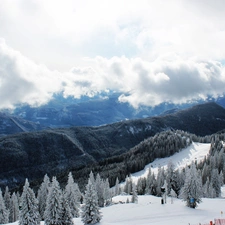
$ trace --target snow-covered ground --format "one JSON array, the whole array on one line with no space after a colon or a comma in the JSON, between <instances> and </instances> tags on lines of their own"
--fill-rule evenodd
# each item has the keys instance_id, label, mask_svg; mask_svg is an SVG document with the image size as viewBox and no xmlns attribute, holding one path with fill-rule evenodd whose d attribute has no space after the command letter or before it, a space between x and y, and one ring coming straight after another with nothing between
<instances>
[{"instance_id":1,"label":"snow-covered ground","mask_svg":"<svg viewBox=\"0 0 225 225\"><path fill-rule=\"evenodd\" d=\"M98 225L170 225L202 225L207 224L215 219L225 218L225 196L225 187L222 188L222 197L215 199L202 199L202 203L195 209L186 207L184 202L178 199L167 198L167 203L162 205L161 202L161 198L148 195L144 196L139 196L137 205L132 203L126 204L127 198L131 199L131 196L117 196L113 198L113 202L118 203L108 207L102 208L101 210L103 217L101 221ZM192 145L178 153L177 153L170 157L156 160L152 163L146 166L144 170L134 174L131 176L134 180L141 176L146 176L148 168L151 166L153 172L157 173L158 166L165 167L170 160L174 163L176 168L181 168L189 164L194 160L200 161L209 153L210 144L193 143ZM74 221L75 225L83 225L83 224L80 218L76 218ZM14 225L18 225L17 221L16 223L11 223ZM44 225L44 221L40 224Z\"/></svg>"},{"instance_id":2,"label":"snow-covered ground","mask_svg":"<svg viewBox=\"0 0 225 225\"><path fill-rule=\"evenodd\" d=\"M173 199L173 203L171 203L171 199L169 196L167 199L167 204L161 205L161 198L148 195L144 196L138 196L138 204L131 203L125 204L117 204L107 207L101 209L103 217L101 221L98 225L199 225L201 222L201 225L207 224L215 219L225 218L225 199L222 198L218 199L202 199L202 203L198 205L196 209L189 208L185 206L185 203L178 199ZM126 202L127 198L130 198L130 196L118 196L113 198L114 203L119 201ZM73 220L75 225L83 225L83 223L79 217ZM18 222L10 224L13 225L18 225ZM44 225L43 221L40 225Z\"/></svg>"},{"instance_id":3,"label":"snow-covered ground","mask_svg":"<svg viewBox=\"0 0 225 225\"><path fill-rule=\"evenodd\" d=\"M173 199L173 204L171 204L171 198L167 198L167 204L161 205L161 198L147 195L145 196L139 196L138 204L128 203L130 204L119 204L104 208L101 209L103 217L99 225L165 225L189 225L209 224L210 220L214 221L215 218L225 218L225 203L225 199L203 199L203 202L195 209L189 208L185 206L185 203L178 199ZM118 196L112 199L115 202L121 201L126 202L127 196ZM80 218L74 219L75 225L82 225ZM224 212L224 214L221 214L221 211Z\"/></svg>"}]
</instances>

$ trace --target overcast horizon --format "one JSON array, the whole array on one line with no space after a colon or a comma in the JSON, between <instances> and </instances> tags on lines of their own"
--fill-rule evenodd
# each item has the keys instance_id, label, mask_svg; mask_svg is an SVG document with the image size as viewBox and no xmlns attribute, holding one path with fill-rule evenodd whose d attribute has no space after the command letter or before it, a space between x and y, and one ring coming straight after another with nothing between
<instances>
[{"instance_id":1,"label":"overcast horizon","mask_svg":"<svg viewBox=\"0 0 225 225\"><path fill-rule=\"evenodd\" d=\"M194 100L205 99L209 96L217 97L223 95L225 90L225 47L224 43L225 37L225 0L170 0L166 1L140 0L109 1L105 0L88 1L66 0L62 1L46 0L0 0L0 108L11 108L17 104L41 105L49 101L55 93L63 93L64 97L71 96L79 98L83 95L93 96L102 92L113 91L123 93L118 99L122 102L128 102L135 107L142 105L154 106L163 102L178 103L183 103Z\"/></svg>"}]
</instances>

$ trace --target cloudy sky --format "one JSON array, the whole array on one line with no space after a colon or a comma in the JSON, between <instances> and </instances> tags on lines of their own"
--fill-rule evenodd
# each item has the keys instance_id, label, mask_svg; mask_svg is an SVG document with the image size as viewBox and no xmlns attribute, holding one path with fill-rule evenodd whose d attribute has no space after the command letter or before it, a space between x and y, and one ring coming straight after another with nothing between
<instances>
[{"instance_id":1,"label":"cloudy sky","mask_svg":"<svg viewBox=\"0 0 225 225\"><path fill-rule=\"evenodd\" d=\"M136 107L140 105L149 105L154 106L164 101L178 103L199 99L203 99L210 95L216 97L224 94L225 88L225 0L97 0L0 0L0 108L12 107L16 104L27 103L35 106L45 103L51 99L54 93L63 93L64 97L71 96L78 98L83 95L91 96L108 90L121 92L120 101L129 103Z\"/></svg>"}]
</instances>

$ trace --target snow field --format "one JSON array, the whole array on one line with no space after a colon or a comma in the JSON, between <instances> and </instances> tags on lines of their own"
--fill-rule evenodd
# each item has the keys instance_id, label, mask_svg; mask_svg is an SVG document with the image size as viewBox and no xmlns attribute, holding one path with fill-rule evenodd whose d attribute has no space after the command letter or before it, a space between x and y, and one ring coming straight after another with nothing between
<instances>
[{"instance_id":1,"label":"snow field","mask_svg":"<svg viewBox=\"0 0 225 225\"><path fill-rule=\"evenodd\" d=\"M143 196L139 196L138 204L131 203L117 204L101 209L103 217L99 225L165 225L190 225L209 224L209 221L214 221L214 219L225 218L225 199L203 199L202 203L195 209L190 208L186 207L184 202L178 199L173 199L173 204L171 204L171 199L169 196L167 199L167 204L162 205L160 197L147 195ZM118 196L113 198L113 202L120 202L118 201L126 202L127 198L131 198L131 196ZM75 225L83 225L79 217L74 219ZM220 214L222 210L223 214Z\"/></svg>"},{"instance_id":2,"label":"snow field","mask_svg":"<svg viewBox=\"0 0 225 225\"><path fill-rule=\"evenodd\" d=\"M173 199L173 204L171 204L171 199L169 196L167 199L167 204L161 205L161 198L149 195L139 196L138 204L131 203L117 204L107 207L101 209L103 217L100 223L96 225L199 225L199 223L204 224L209 224L209 221L214 221L214 219L225 218L225 199L221 198L213 199L202 199L202 203L195 209L190 208L186 207L184 202L178 199ZM113 202L116 203L120 201L126 202L127 198L131 199L131 196L117 196L113 198ZM84 225L80 218L74 218L74 225ZM18 221L14 223L10 223L10 225L18 225ZM41 222L41 225L44 225L44 222Z\"/></svg>"},{"instance_id":3,"label":"snow field","mask_svg":"<svg viewBox=\"0 0 225 225\"><path fill-rule=\"evenodd\" d=\"M151 166L151 170L156 176L158 172L158 167L164 167L165 170L169 161L172 161L175 166L175 169L181 169L185 167L186 165L190 165L192 161L198 160L197 161L199 162L204 159L204 158L209 152L210 148L210 144L208 143L199 143L193 142L190 146L175 154L169 157L154 160L153 162L145 166L144 170L135 173L131 176L133 181L137 181L139 177L147 177L148 171L148 170Z\"/></svg>"}]
</instances>

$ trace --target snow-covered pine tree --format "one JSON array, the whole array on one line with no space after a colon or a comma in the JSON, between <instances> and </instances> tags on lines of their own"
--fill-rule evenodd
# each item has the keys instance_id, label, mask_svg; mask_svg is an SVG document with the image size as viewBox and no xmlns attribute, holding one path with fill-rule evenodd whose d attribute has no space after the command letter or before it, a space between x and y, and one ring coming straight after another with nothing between
<instances>
[{"instance_id":1,"label":"snow-covered pine tree","mask_svg":"<svg viewBox=\"0 0 225 225\"><path fill-rule=\"evenodd\" d=\"M221 181L219 176L218 169L213 169L211 173L211 183L213 188L215 189L216 193L216 197L220 197L221 193Z\"/></svg>"},{"instance_id":2,"label":"snow-covered pine tree","mask_svg":"<svg viewBox=\"0 0 225 225\"><path fill-rule=\"evenodd\" d=\"M50 187L47 199L45 212L44 215L45 221L45 225L62 225L62 221L61 223L62 217L62 192L60 188L59 184L55 176L52 179L51 187Z\"/></svg>"},{"instance_id":3,"label":"snow-covered pine tree","mask_svg":"<svg viewBox=\"0 0 225 225\"><path fill-rule=\"evenodd\" d=\"M19 218L19 206L18 199L15 193L13 193L10 200L9 216L9 222L12 222L10 223L17 221Z\"/></svg>"},{"instance_id":4,"label":"snow-covered pine tree","mask_svg":"<svg viewBox=\"0 0 225 225\"><path fill-rule=\"evenodd\" d=\"M146 194L149 194L156 195L156 181L154 173L152 173L151 168L149 168L146 180Z\"/></svg>"},{"instance_id":5,"label":"snow-covered pine tree","mask_svg":"<svg viewBox=\"0 0 225 225\"><path fill-rule=\"evenodd\" d=\"M184 185L181 190L180 197L185 201L186 201L187 206L190 207L195 208L197 204L201 202L201 198L203 194L202 189L202 180L196 168L196 166L194 162L193 161L189 169L187 166L185 174L185 181Z\"/></svg>"},{"instance_id":6,"label":"snow-covered pine tree","mask_svg":"<svg viewBox=\"0 0 225 225\"><path fill-rule=\"evenodd\" d=\"M62 212L61 221L62 225L74 225L72 218L73 220L73 218L67 198L65 198L65 192L63 195L62 208Z\"/></svg>"},{"instance_id":7,"label":"snow-covered pine tree","mask_svg":"<svg viewBox=\"0 0 225 225\"><path fill-rule=\"evenodd\" d=\"M124 187L124 192L128 194L131 194L132 190L132 182L133 184L131 176L128 177L127 175L126 180Z\"/></svg>"},{"instance_id":8,"label":"snow-covered pine tree","mask_svg":"<svg viewBox=\"0 0 225 225\"><path fill-rule=\"evenodd\" d=\"M131 202L134 203L138 203L138 197L135 183L133 183L132 186L132 195Z\"/></svg>"},{"instance_id":9,"label":"snow-covered pine tree","mask_svg":"<svg viewBox=\"0 0 225 225\"><path fill-rule=\"evenodd\" d=\"M169 194L173 185L175 176L174 172L175 170L175 166L172 161L169 161L167 167L166 176L167 186L167 190Z\"/></svg>"},{"instance_id":10,"label":"snow-covered pine tree","mask_svg":"<svg viewBox=\"0 0 225 225\"><path fill-rule=\"evenodd\" d=\"M96 177L95 186L96 191L98 200L98 206L100 207L104 207L104 183L99 174L99 172Z\"/></svg>"},{"instance_id":11,"label":"snow-covered pine tree","mask_svg":"<svg viewBox=\"0 0 225 225\"><path fill-rule=\"evenodd\" d=\"M104 195L105 205L107 206L111 204L112 200L112 195L110 189L108 178L107 178L104 183Z\"/></svg>"},{"instance_id":12,"label":"snow-covered pine tree","mask_svg":"<svg viewBox=\"0 0 225 225\"><path fill-rule=\"evenodd\" d=\"M140 177L137 182L137 185L136 186L138 195L144 195L146 190L146 178L144 177L145 178Z\"/></svg>"},{"instance_id":13,"label":"snow-covered pine tree","mask_svg":"<svg viewBox=\"0 0 225 225\"><path fill-rule=\"evenodd\" d=\"M161 188L164 184L164 182L166 178L164 168L159 167L158 170L157 181L156 179L157 186L156 188L157 196L161 196Z\"/></svg>"},{"instance_id":14,"label":"snow-covered pine tree","mask_svg":"<svg viewBox=\"0 0 225 225\"><path fill-rule=\"evenodd\" d=\"M9 213L5 206L4 200L3 198L1 188L0 191L0 224L5 224L9 222Z\"/></svg>"},{"instance_id":15,"label":"snow-covered pine tree","mask_svg":"<svg viewBox=\"0 0 225 225\"><path fill-rule=\"evenodd\" d=\"M45 174L44 179L38 191L38 195L37 196L39 204L39 212L42 220L44 220L44 213L45 211L47 198L50 186L50 182L49 178L46 173L46 176Z\"/></svg>"},{"instance_id":16,"label":"snow-covered pine tree","mask_svg":"<svg viewBox=\"0 0 225 225\"><path fill-rule=\"evenodd\" d=\"M216 198L216 191L213 186L212 183L212 182L209 183L208 192L208 198Z\"/></svg>"},{"instance_id":17,"label":"snow-covered pine tree","mask_svg":"<svg viewBox=\"0 0 225 225\"><path fill-rule=\"evenodd\" d=\"M115 186L115 190L114 195L116 196L120 194L120 191L119 180L117 176Z\"/></svg>"},{"instance_id":18,"label":"snow-covered pine tree","mask_svg":"<svg viewBox=\"0 0 225 225\"><path fill-rule=\"evenodd\" d=\"M220 185L222 187L224 183L224 178L223 180L224 174L223 176L223 171L221 170L220 174L219 172Z\"/></svg>"},{"instance_id":19,"label":"snow-covered pine tree","mask_svg":"<svg viewBox=\"0 0 225 225\"><path fill-rule=\"evenodd\" d=\"M81 201L82 195L82 194L77 183L75 181L74 184L74 188L77 198L79 204ZM81 205L79 205L79 206L80 206Z\"/></svg>"},{"instance_id":20,"label":"snow-covered pine tree","mask_svg":"<svg viewBox=\"0 0 225 225\"><path fill-rule=\"evenodd\" d=\"M27 225L29 224L36 225L40 224L40 215L38 209L38 202L33 191L29 186L29 183L27 179L26 178L25 184L23 188L23 192L21 197L21 201L20 206L21 204L20 216L19 221L19 225Z\"/></svg>"},{"instance_id":21,"label":"snow-covered pine tree","mask_svg":"<svg viewBox=\"0 0 225 225\"><path fill-rule=\"evenodd\" d=\"M210 182L209 181L209 177L207 177L205 184L203 186L203 197L208 198L209 196L209 186Z\"/></svg>"},{"instance_id":22,"label":"snow-covered pine tree","mask_svg":"<svg viewBox=\"0 0 225 225\"><path fill-rule=\"evenodd\" d=\"M68 181L66 186L65 189L64 197L67 202L69 205L72 215L72 217L79 217L79 210L80 206L79 202L80 200L80 196L79 189L77 183L76 185L72 176L72 173L70 172L68 176Z\"/></svg>"},{"instance_id":23,"label":"snow-covered pine tree","mask_svg":"<svg viewBox=\"0 0 225 225\"><path fill-rule=\"evenodd\" d=\"M93 172L91 171L89 175L89 178L94 186L95 186L95 180Z\"/></svg>"},{"instance_id":24,"label":"snow-covered pine tree","mask_svg":"<svg viewBox=\"0 0 225 225\"><path fill-rule=\"evenodd\" d=\"M4 196L4 200L6 209L9 210L10 204L10 202L11 194L10 194L8 186L6 186Z\"/></svg>"},{"instance_id":25,"label":"snow-covered pine tree","mask_svg":"<svg viewBox=\"0 0 225 225\"><path fill-rule=\"evenodd\" d=\"M90 178L89 178L85 193L84 200L84 204L82 207L82 215L81 215L83 223L86 225L87 224L94 224L98 223L101 219L102 217L100 211L99 212L98 201L96 191L94 185L91 180Z\"/></svg>"}]
</instances>

